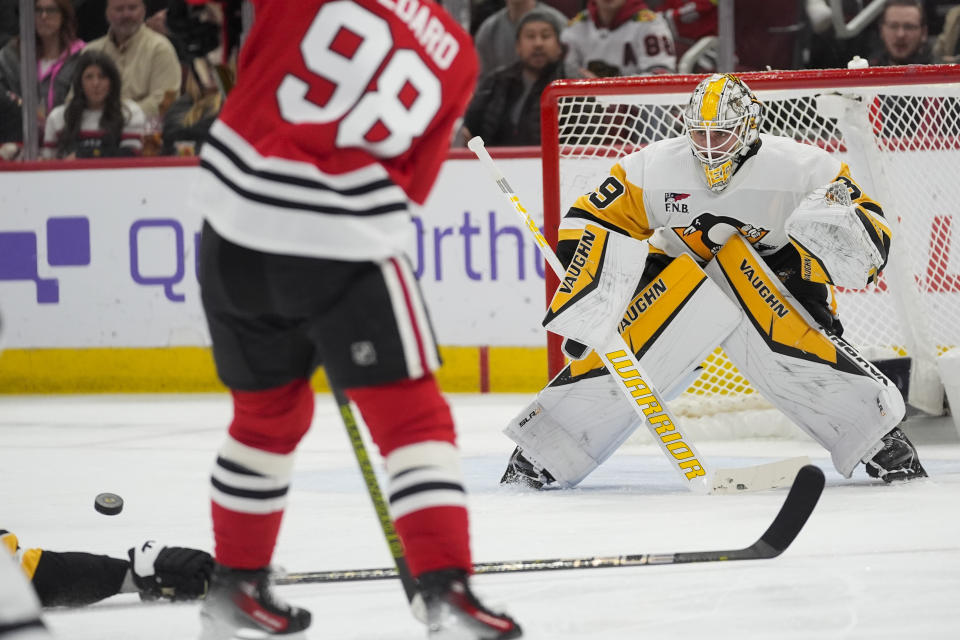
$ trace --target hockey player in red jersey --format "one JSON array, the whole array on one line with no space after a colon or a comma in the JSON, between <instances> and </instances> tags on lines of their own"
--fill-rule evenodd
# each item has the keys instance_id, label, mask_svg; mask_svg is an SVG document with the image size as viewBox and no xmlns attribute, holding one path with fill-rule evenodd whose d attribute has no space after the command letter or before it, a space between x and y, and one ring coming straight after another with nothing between
<instances>
[{"instance_id":1,"label":"hockey player in red jersey","mask_svg":"<svg viewBox=\"0 0 960 640\"><path fill-rule=\"evenodd\" d=\"M204 147L193 202L205 218L200 261L201 290L218 373L233 395L234 417L211 474L216 567L202 614L204 639L228 638L244 627L270 635L294 634L310 625L310 612L275 600L269 588L269 567L288 492L296 446L311 424L314 400L308 378L321 363L331 381L356 404L386 463L390 509L425 604L430 637L517 638L522 631L510 617L486 610L470 591L468 576L471 566L467 511L451 413L432 375L440 360L422 297L405 252L414 234L407 203L425 201L447 151L453 127L474 89L478 63L469 37L440 6L429 0L254 0L256 16L239 58L238 79Z\"/></svg>"}]
</instances>

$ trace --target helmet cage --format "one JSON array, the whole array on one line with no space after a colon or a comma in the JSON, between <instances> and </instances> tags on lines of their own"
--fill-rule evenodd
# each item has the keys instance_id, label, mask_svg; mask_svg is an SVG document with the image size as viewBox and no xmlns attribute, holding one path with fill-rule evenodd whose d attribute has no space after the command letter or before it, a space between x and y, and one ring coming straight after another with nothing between
<instances>
[{"instance_id":1,"label":"helmet cage","mask_svg":"<svg viewBox=\"0 0 960 640\"><path fill-rule=\"evenodd\" d=\"M714 74L700 82L682 112L682 118L688 143L694 156L701 164L708 187L716 193L725 189L731 177L759 137L759 127L762 116L762 105L744 83L735 76L727 74Z\"/></svg>"},{"instance_id":2,"label":"helmet cage","mask_svg":"<svg viewBox=\"0 0 960 640\"><path fill-rule=\"evenodd\" d=\"M747 136L749 124L749 117L745 116L726 120L712 120L708 121L691 119L685 115L684 121L689 143L694 156L702 163L708 167L715 168L733 159L741 153L747 145Z\"/></svg>"}]
</instances>

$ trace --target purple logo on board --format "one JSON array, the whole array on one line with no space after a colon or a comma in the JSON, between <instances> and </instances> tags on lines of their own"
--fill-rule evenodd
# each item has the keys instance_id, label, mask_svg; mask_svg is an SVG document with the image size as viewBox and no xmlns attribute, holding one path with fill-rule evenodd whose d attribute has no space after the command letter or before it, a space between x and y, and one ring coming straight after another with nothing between
<instances>
[{"instance_id":1,"label":"purple logo on board","mask_svg":"<svg viewBox=\"0 0 960 640\"><path fill-rule=\"evenodd\" d=\"M20 280L32 281L36 283L36 299L38 303L59 303L59 281L55 279L42 279L38 273L38 242L35 232L0 232L0 281L5 280L11 281ZM91 252L89 222L87 217L51 217L46 222L46 256L47 264L53 267L76 266L89 266Z\"/></svg>"}]
</instances>

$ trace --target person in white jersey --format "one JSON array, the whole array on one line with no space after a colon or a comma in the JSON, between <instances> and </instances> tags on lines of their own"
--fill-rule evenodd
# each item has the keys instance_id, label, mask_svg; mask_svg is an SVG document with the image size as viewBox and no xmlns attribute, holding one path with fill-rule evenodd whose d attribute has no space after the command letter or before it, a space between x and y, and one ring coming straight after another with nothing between
<instances>
[{"instance_id":1,"label":"person in white jersey","mask_svg":"<svg viewBox=\"0 0 960 640\"><path fill-rule=\"evenodd\" d=\"M582 77L605 77L675 73L677 64L674 38L666 20L661 14L650 11L642 0L590 0L586 9L573 18L560 38L567 49L565 63L570 72Z\"/></svg>"}]
</instances>

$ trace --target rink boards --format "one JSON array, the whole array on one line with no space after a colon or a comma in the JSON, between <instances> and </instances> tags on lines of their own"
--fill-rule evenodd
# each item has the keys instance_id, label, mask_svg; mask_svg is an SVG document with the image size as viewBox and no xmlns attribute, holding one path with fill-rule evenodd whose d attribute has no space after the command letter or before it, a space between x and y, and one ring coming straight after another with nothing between
<instances>
[{"instance_id":1,"label":"rink boards","mask_svg":"<svg viewBox=\"0 0 960 640\"><path fill-rule=\"evenodd\" d=\"M37 163L0 173L0 308L4 316L6 352L0 362L0 392L138 391L219 389L209 352L209 339L200 303L196 260L202 216L187 205L190 185L198 169L191 161L167 161L156 167L135 163ZM446 391L534 391L546 381L545 333L539 324L544 306L543 265L535 247L475 160L452 158L446 162L430 199L413 213L408 251L430 307L445 366L439 377ZM501 161L530 203L540 203L540 161L520 153Z\"/></svg>"}]
</instances>

